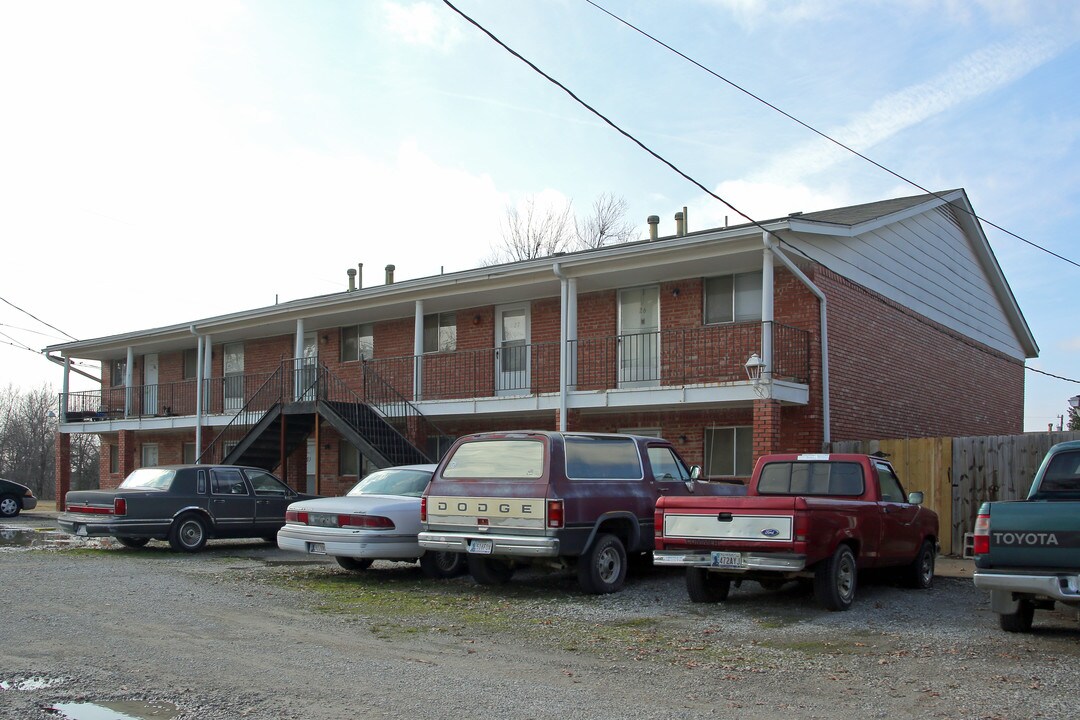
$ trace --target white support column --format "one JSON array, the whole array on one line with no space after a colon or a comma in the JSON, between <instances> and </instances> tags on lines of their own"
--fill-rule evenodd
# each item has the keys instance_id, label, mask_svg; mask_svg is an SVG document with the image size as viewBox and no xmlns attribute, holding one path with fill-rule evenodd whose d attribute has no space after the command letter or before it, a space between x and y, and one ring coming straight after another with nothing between
<instances>
[{"instance_id":1,"label":"white support column","mask_svg":"<svg viewBox=\"0 0 1080 720\"><path fill-rule=\"evenodd\" d=\"M204 409L203 405L204 371L204 362L203 357L205 345L203 336L197 336L196 373L196 412L195 441L196 447L195 458L197 463L202 453L202 435L203 413ZM195 332L193 325L192 332Z\"/></svg>"},{"instance_id":2,"label":"white support column","mask_svg":"<svg viewBox=\"0 0 1080 720\"><path fill-rule=\"evenodd\" d=\"M293 401L299 401L302 399L305 390L303 361L304 351L304 320L302 317L297 319L296 324L292 370L293 368Z\"/></svg>"},{"instance_id":3,"label":"white support column","mask_svg":"<svg viewBox=\"0 0 1080 720\"><path fill-rule=\"evenodd\" d=\"M424 302L418 299L415 303L414 318L414 370L413 397L414 401L420 401L422 397L422 361L424 350Z\"/></svg>"},{"instance_id":4,"label":"white support column","mask_svg":"<svg viewBox=\"0 0 1080 720\"><path fill-rule=\"evenodd\" d=\"M577 278L569 277L567 285L567 349L568 385L576 387L578 380L577 354L578 324Z\"/></svg>"},{"instance_id":5,"label":"white support column","mask_svg":"<svg viewBox=\"0 0 1080 720\"><path fill-rule=\"evenodd\" d=\"M71 357L64 357L64 370L62 384L62 391L60 403L58 410L58 416L60 424L66 422L66 412L68 404L68 398L70 385Z\"/></svg>"},{"instance_id":6,"label":"white support column","mask_svg":"<svg viewBox=\"0 0 1080 720\"><path fill-rule=\"evenodd\" d=\"M213 395L212 384L213 373L212 356L212 340L211 335L207 334L202 336L203 344L202 359L201 363L204 380L204 409L208 415L211 411L211 405L210 401Z\"/></svg>"},{"instance_id":7,"label":"white support column","mask_svg":"<svg viewBox=\"0 0 1080 720\"><path fill-rule=\"evenodd\" d=\"M763 365L761 379L765 388L771 392L771 383L774 369L773 360L774 285L774 266L773 255L770 245L770 238L768 233L763 233L763 239L765 246L763 251L762 290L762 309L761 348Z\"/></svg>"},{"instance_id":8,"label":"white support column","mask_svg":"<svg viewBox=\"0 0 1080 720\"><path fill-rule=\"evenodd\" d=\"M133 409L133 379L134 357L134 347L128 346L126 353L125 376L125 417L129 417Z\"/></svg>"}]
</instances>

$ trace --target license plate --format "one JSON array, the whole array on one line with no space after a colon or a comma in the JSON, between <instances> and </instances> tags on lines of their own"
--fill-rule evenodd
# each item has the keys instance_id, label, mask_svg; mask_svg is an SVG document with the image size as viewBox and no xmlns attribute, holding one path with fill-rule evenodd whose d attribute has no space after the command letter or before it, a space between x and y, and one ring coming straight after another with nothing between
<instances>
[{"instance_id":1,"label":"license plate","mask_svg":"<svg viewBox=\"0 0 1080 720\"><path fill-rule=\"evenodd\" d=\"M317 513L311 513L309 516L308 523L310 526L323 527L337 527L337 515L333 514Z\"/></svg>"},{"instance_id":2,"label":"license plate","mask_svg":"<svg viewBox=\"0 0 1080 720\"><path fill-rule=\"evenodd\" d=\"M742 563L741 554L736 552L729 552L715 551L711 553L711 566L722 568L742 568Z\"/></svg>"},{"instance_id":3,"label":"license plate","mask_svg":"<svg viewBox=\"0 0 1080 720\"><path fill-rule=\"evenodd\" d=\"M87 536L87 531L85 525L77 525L75 534L78 536L85 537Z\"/></svg>"},{"instance_id":4,"label":"license plate","mask_svg":"<svg viewBox=\"0 0 1080 720\"><path fill-rule=\"evenodd\" d=\"M326 554L325 544L320 542L309 542L308 545L308 552L311 554Z\"/></svg>"},{"instance_id":5,"label":"license plate","mask_svg":"<svg viewBox=\"0 0 1080 720\"><path fill-rule=\"evenodd\" d=\"M470 540L468 547L468 552L472 554L491 554L493 550L493 540Z\"/></svg>"}]
</instances>

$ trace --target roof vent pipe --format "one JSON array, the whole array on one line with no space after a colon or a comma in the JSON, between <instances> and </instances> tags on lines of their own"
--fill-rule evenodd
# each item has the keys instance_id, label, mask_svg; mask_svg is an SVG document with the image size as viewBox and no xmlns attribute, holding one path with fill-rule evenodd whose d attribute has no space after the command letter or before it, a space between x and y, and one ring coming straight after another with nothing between
<instances>
[{"instance_id":1,"label":"roof vent pipe","mask_svg":"<svg viewBox=\"0 0 1080 720\"><path fill-rule=\"evenodd\" d=\"M362 275L363 273L363 263L358 263L357 276L357 290L362 289L363 285Z\"/></svg>"},{"instance_id":2,"label":"roof vent pipe","mask_svg":"<svg viewBox=\"0 0 1080 720\"><path fill-rule=\"evenodd\" d=\"M651 215L646 219L649 226L649 238L652 242L658 239L658 226L660 219L658 215Z\"/></svg>"},{"instance_id":3,"label":"roof vent pipe","mask_svg":"<svg viewBox=\"0 0 1080 720\"><path fill-rule=\"evenodd\" d=\"M676 236L680 237L684 235L684 217L682 212L677 212L674 217L676 226Z\"/></svg>"},{"instance_id":4,"label":"roof vent pipe","mask_svg":"<svg viewBox=\"0 0 1080 720\"><path fill-rule=\"evenodd\" d=\"M385 284L390 285L394 283L394 277L395 265L391 264L387 264L385 268Z\"/></svg>"},{"instance_id":5,"label":"roof vent pipe","mask_svg":"<svg viewBox=\"0 0 1080 720\"><path fill-rule=\"evenodd\" d=\"M356 280L357 270L350 268L347 270L348 280L348 291L351 292L355 291L356 287Z\"/></svg>"},{"instance_id":6,"label":"roof vent pipe","mask_svg":"<svg viewBox=\"0 0 1080 720\"><path fill-rule=\"evenodd\" d=\"M682 210L683 218L683 235L688 234L689 230L689 225L688 210L685 205Z\"/></svg>"}]
</instances>

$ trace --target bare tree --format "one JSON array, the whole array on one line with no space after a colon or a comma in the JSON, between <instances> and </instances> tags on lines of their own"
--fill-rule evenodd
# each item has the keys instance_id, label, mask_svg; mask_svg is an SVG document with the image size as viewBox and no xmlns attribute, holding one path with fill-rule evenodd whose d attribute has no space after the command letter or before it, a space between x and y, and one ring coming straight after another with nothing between
<instances>
[{"instance_id":1,"label":"bare tree","mask_svg":"<svg viewBox=\"0 0 1080 720\"><path fill-rule=\"evenodd\" d=\"M50 386L44 385L38 389L22 392L9 387L0 403L3 414L0 418L0 464L5 477L27 485L39 497L48 499L52 497L55 462L54 456L56 421L54 409L56 393Z\"/></svg>"},{"instance_id":2,"label":"bare tree","mask_svg":"<svg viewBox=\"0 0 1080 720\"><path fill-rule=\"evenodd\" d=\"M602 247L606 245L624 243L634 239L635 226L626 219L627 207L626 200L611 193L604 193L594 200L592 207L592 214L581 220L575 220L575 229L577 238L577 249L589 249Z\"/></svg>"},{"instance_id":3,"label":"bare tree","mask_svg":"<svg viewBox=\"0 0 1080 720\"><path fill-rule=\"evenodd\" d=\"M572 203L568 201L561 209L557 207L538 208L535 196L528 196L519 206L508 204L501 229L501 245L492 248L492 254L486 264L494 264L540 258L567 250L574 238L572 212Z\"/></svg>"}]
</instances>

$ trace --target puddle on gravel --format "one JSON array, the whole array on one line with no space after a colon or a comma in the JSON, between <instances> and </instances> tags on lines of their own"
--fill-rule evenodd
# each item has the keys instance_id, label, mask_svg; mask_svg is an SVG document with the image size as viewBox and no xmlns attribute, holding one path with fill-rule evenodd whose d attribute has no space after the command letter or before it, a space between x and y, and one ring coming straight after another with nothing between
<instances>
[{"instance_id":1,"label":"puddle on gravel","mask_svg":"<svg viewBox=\"0 0 1080 720\"><path fill-rule=\"evenodd\" d=\"M51 706L52 711L59 712L64 720L167 720L177 717L180 708L170 703L159 702L117 701L105 703L56 703Z\"/></svg>"},{"instance_id":2,"label":"puddle on gravel","mask_svg":"<svg viewBox=\"0 0 1080 720\"><path fill-rule=\"evenodd\" d=\"M75 545L84 546L86 541L56 530L27 528L18 528L7 526L0 526L0 550L9 549L23 550L33 548L60 547L69 547Z\"/></svg>"}]
</instances>

